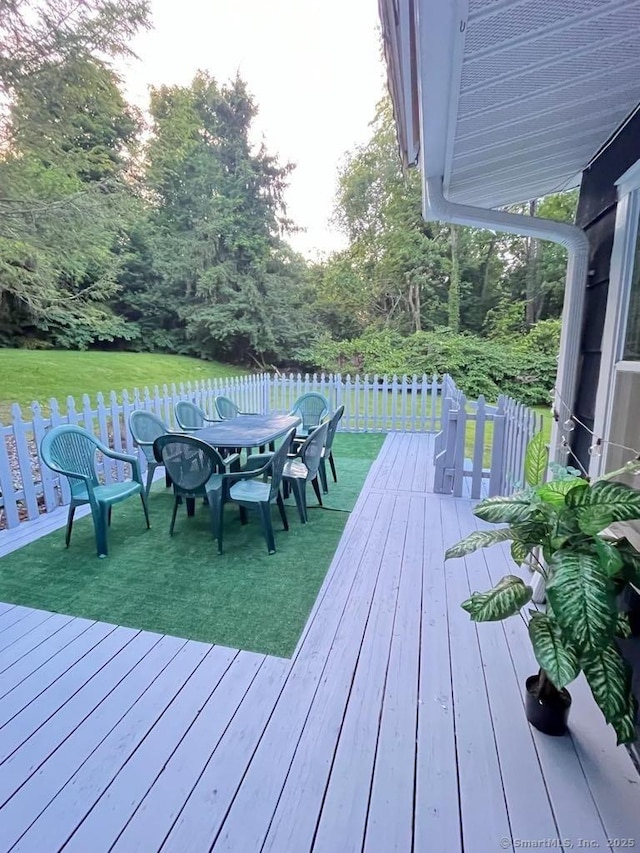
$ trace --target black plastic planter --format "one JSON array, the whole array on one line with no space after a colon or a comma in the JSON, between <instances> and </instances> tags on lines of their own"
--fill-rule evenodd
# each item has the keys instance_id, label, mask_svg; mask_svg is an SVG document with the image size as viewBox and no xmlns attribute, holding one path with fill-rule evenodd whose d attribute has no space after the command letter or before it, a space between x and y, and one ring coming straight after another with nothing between
<instances>
[{"instance_id":1,"label":"black plastic planter","mask_svg":"<svg viewBox=\"0 0 640 853\"><path fill-rule=\"evenodd\" d=\"M543 733L554 736L559 736L565 734L567 730L567 724L571 702L571 696L566 689L559 691L548 682L545 686L544 694L539 696L538 691L539 674L529 676L526 681L526 695L525 699L526 715L530 724Z\"/></svg>"}]
</instances>

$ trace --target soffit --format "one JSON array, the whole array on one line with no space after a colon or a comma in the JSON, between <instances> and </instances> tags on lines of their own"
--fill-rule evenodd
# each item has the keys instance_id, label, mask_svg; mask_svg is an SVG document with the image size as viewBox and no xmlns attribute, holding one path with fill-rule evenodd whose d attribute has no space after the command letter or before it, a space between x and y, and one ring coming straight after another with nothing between
<instances>
[{"instance_id":1,"label":"soffit","mask_svg":"<svg viewBox=\"0 0 640 853\"><path fill-rule=\"evenodd\" d=\"M459 82L459 97L452 102L445 177L445 194L453 201L493 207L537 197L571 186L599 149L640 102L640 0L476 0L469 0Z\"/></svg>"}]
</instances>

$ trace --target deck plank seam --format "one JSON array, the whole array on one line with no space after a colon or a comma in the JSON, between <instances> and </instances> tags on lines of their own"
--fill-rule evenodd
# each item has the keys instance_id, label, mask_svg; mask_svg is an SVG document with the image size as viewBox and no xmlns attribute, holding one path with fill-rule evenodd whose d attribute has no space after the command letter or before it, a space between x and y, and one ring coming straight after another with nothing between
<instances>
[{"instance_id":1,"label":"deck plank seam","mask_svg":"<svg viewBox=\"0 0 640 853\"><path fill-rule=\"evenodd\" d=\"M94 672L70 695L65 698L61 705L57 708L28 735L25 739L0 761L0 766L10 759L12 755L16 752L63 708L97 675L124 649L133 641L135 637L143 632L137 631L118 649ZM4 728L14 719L27 708L31 706L43 694L39 694L9 720L6 721L0 728ZM110 633L97 644L98 645L108 638L113 635L117 628L115 628ZM70 669L86 656L87 653L74 663ZM58 678L52 683L54 684L60 679Z\"/></svg>"},{"instance_id":2,"label":"deck plank seam","mask_svg":"<svg viewBox=\"0 0 640 853\"><path fill-rule=\"evenodd\" d=\"M311 712L326 669L328 665L333 647L343 621L353 587L356 582L366 552L364 548L354 569L352 578L346 593L341 599L341 605L340 614L327 649L321 669L317 677L315 686L313 690L295 746L280 788L280 792L273 806L272 814L262 840L261 849L265 846L272 823L274 818L302 737ZM295 662L303 659L305 649L304 642L300 647L296 657L292 660L291 665L263 730L263 737L271 720L278 711L281 699L294 669ZM230 803L223 820L211 844L210 851L213 851L221 834L224 830L226 820L233 807L235 798ZM257 743L251 758L247 764L243 778L240 783L236 795L242 786L242 782L251 768L251 764L262 742L262 736ZM383 514L382 502L378 501L374 516L374 524L379 515ZM361 492L358 501L366 502L368 495ZM320 609L319 607L314 614L314 620Z\"/></svg>"},{"instance_id":3,"label":"deck plank seam","mask_svg":"<svg viewBox=\"0 0 640 853\"><path fill-rule=\"evenodd\" d=\"M332 757L322 799L318 811L316 823L311 841L310 851L313 851L320 825L328 792L330 785L345 718L347 713L358 668L367 631L371 617L382 570L384 562L384 553L381 558L376 577L376 582L371 596L371 600L363 629L356 660L353 667L339 731L336 738ZM396 500L394 499L393 506L390 511L390 517L395 509ZM364 844L364 833L363 835L363 846Z\"/></svg>"},{"instance_id":4,"label":"deck plank seam","mask_svg":"<svg viewBox=\"0 0 640 853\"><path fill-rule=\"evenodd\" d=\"M192 794L213 758L215 753L228 730L231 726L252 686L269 657L263 654L262 660L249 682L240 700L212 749L205 763L182 803L181 808L177 810L176 816L169 826L160 846L160 850L164 846ZM117 836L110 850L115 848L119 840L143 804L145 799L156 783L188 734L198 719L198 713L170 755L166 760L162 768L153 780ZM212 692L203 705L203 709L213 696L222 680L238 657L237 654L217 683Z\"/></svg>"},{"instance_id":5,"label":"deck plank seam","mask_svg":"<svg viewBox=\"0 0 640 853\"><path fill-rule=\"evenodd\" d=\"M389 670L394 642L394 635L398 613L399 595L406 563L404 559L409 531L408 519L409 515L409 507L407 507L407 523L405 527L400 558L400 569L396 591L393 620L391 626L390 638L386 658L385 673L381 693L381 701L378 715L376 740L372 763L371 777L369 781L369 789L364 819L363 844L363 851L366 845L375 772L379 748L381 727L389 674ZM414 775L414 791L415 789L415 773ZM416 715L416 726L417 724L417 713Z\"/></svg>"},{"instance_id":6,"label":"deck plank seam","mask_svg":"<svg viewBox=\"0 0 640 853\"><path fill-rule=\"evenodd\" d=\"M33 670L28 673L15 685L3 694L0 694L0 702L14 690L18 688L24 681L30 677L40 669L48 664L55 657L63 651L76 640L80 638L84 633L97 623L91 620L79 634L70 638L68 642L64 644L61 648L55 651L50 657L45 659L42 663ZM8 672L12 667L35 652L40 645L31 650L21 658L11 663L2 673ZM65 623L60 629L61 630L71 623L79 620L79 617L71 619L69 623ZM42 642L47 642L50 638ZM56 631L53 636L59 632Z\"/></svg>"},{"instance_id":7,"label":"deck plank seam","mask_svg":"<svg viewBox=\"0 0 640 853\"><path fill-rule=\"evenodd\" d=\"M211 646L185 681L181 684L179 689L173 696L162 712L128 756L111 780L91 806L82 819L77 825L73 832L67 839L64 846L70 842L106 794L117 779L120 774L133 758L153 731L156 726L175 702L197 670L201 668L214 649L220 647ZM224 668L222 672L204 703L205 705L226 673L238 656L240 650L233 650L235 653ZM177 747L177 744L171 754L171 756ZM157 775L152 783L156 781Z\"/></svg>"},{"instance_id":8,"label":"deck plank seam","mask_svg":"<svg viewBox=\"0 0 640 853\"><path fill-rule=\"evenodd\" d=\"M120 684L148 655L161 639L160 634L154 643L139 659L132 663L129 669L121 676L108 693L87 711L85 715L67 735L55 743L50 752L43 756L39 764L33 766L30 773L11 794L4 802L0 803L0 808L4 807L46 762L58 749L62 747L75 732L108 698L111 692L117 688ZM66 705L73 697L72 695L63 705L59 707L49 719L52 720ZM105 666L106 666L136 638L132 637L130 641L115 654ZM30 738L28 738L17 748L20 749L26 744ZM79 689L84 689L91 679ZM136 636L141 636L143 632L139 632ZM30 737L38 731L37 729ZM11 757L9 755L5 761ZM42 808L44 809L49 803Z\"/></svg>"},{"instance_id":9,"label":"deck plank seam","mask_svg":"<svg viewBox=\"0 0 640 853\"><path fill-rule=\"evenodd\" d=\"M456 697L450 625L450 616L448 603L449 599L449 594L447 573L443 568L444 582L445 618L449 669L449 679L451 686L451 705L452 721L455 755L455 766L458 796L458 824L461 853L465 853L465 839L462 809L462 788L458 756L460 752L460 744L456 710L457 702ZM444 530L442 515L442 503L439 502L438 507L440 519L440 529Z\"/></svg>"},{"instance_id":10,"label":"deck plank seam","mask_svg":"<svg viewBox=\"0 0 640 853\"><path fill-rule=\"evenodd\" d=\"M506 816L511 839L514 838L512 820L505 785L503 769L495 723L495 718L486 673L485 658L479 634L479 624L474 623L475 644L477 648L481 667L482 681L487 699L487 704L491 726L491 730L500 779ZM465 569L466 584L469 595L473 592L468 561L463 557L463 562ZM458 534L462 539L462 527L457 503L456 506L456 516L458 523Z\"/></svg>"},{"instance_id":11,"label":"deck plank seam","mask_svg":"<svg viewBox=\"0 0 640 853\"><path fill-rule=\"evenodd\" d=\"M40 692L35 695L11 717L0 725L0 731L14 719L19 714L39 699L44 692L49 689L72 669L75 665L81 661L117 630L117 626L108 626L112 629L109 631L88 649L76 659L69 663L69 666L55 677L51 683L44 686ZM26 679L9 690L2 699L8 696L22 684ZM71 642L79 638L75 636ZM27 677L31 677L32 673ZM99 623L93 623L94 625ZM58 653L52 657L55 657Z\"/></svg>"}]
</instances>

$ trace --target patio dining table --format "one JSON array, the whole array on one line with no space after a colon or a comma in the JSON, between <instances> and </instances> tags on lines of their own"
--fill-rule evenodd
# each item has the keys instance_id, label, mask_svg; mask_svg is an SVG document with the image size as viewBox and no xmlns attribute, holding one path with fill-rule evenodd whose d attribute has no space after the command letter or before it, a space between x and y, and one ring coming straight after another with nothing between
<instances>
[{"instance_id":1,"label":"patio dining table","mask_svg":"<svg viewBox=\"0 0 640 853\"><path fill-rule=\"evenodd\" d=\"M245 448L249 450L253 448L265 446L285 435L293 428L301 424L301 418L297 416L273 414L266 415L255 414L251 415L240 415L219 422L198 430L192 435L216 448L225 449Z\"/></svg>"}]
</instances>

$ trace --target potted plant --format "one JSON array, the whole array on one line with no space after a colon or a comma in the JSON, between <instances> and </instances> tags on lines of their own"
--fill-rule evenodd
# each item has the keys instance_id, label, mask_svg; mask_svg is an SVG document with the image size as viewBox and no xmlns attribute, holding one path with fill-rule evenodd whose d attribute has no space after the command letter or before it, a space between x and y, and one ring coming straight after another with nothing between
<instances>
[{"instance_id":1,"label":"potted plant","mask_svg":"<svg viewBox=\"0 0 640 853\"><path fill-rule=\"evenodd\" d=\"M612 524L640 518L640 492L611 478L640 467L637 462L590 483L575 470L551 465L553 477L545 483L549 455L541 433L528 444L525 463L525 486L511 496L492 497L477 503L473 513L484 521L507 525L474 532L446 551L446 559L461 557L498 542L511 542L511 555L518 566L526 563L546 581L547 604L543 610L532 604L533 588L515 574L503 577L495 587L485 592L476 592L462 605L474 621L497 621L520 613L526 621L539 672L526 680L526 706L529 723L551 735L564 733L571 699L565 687L583 671L594 697L607 722L613 726L619 744L635 740L636 702L631 690L631 670L618 649L617 638L630 636L628 617L618 609L618 600L630 583L640 587L640 554L624 537L607 530Z\"/></svg>"}]
</instances>

